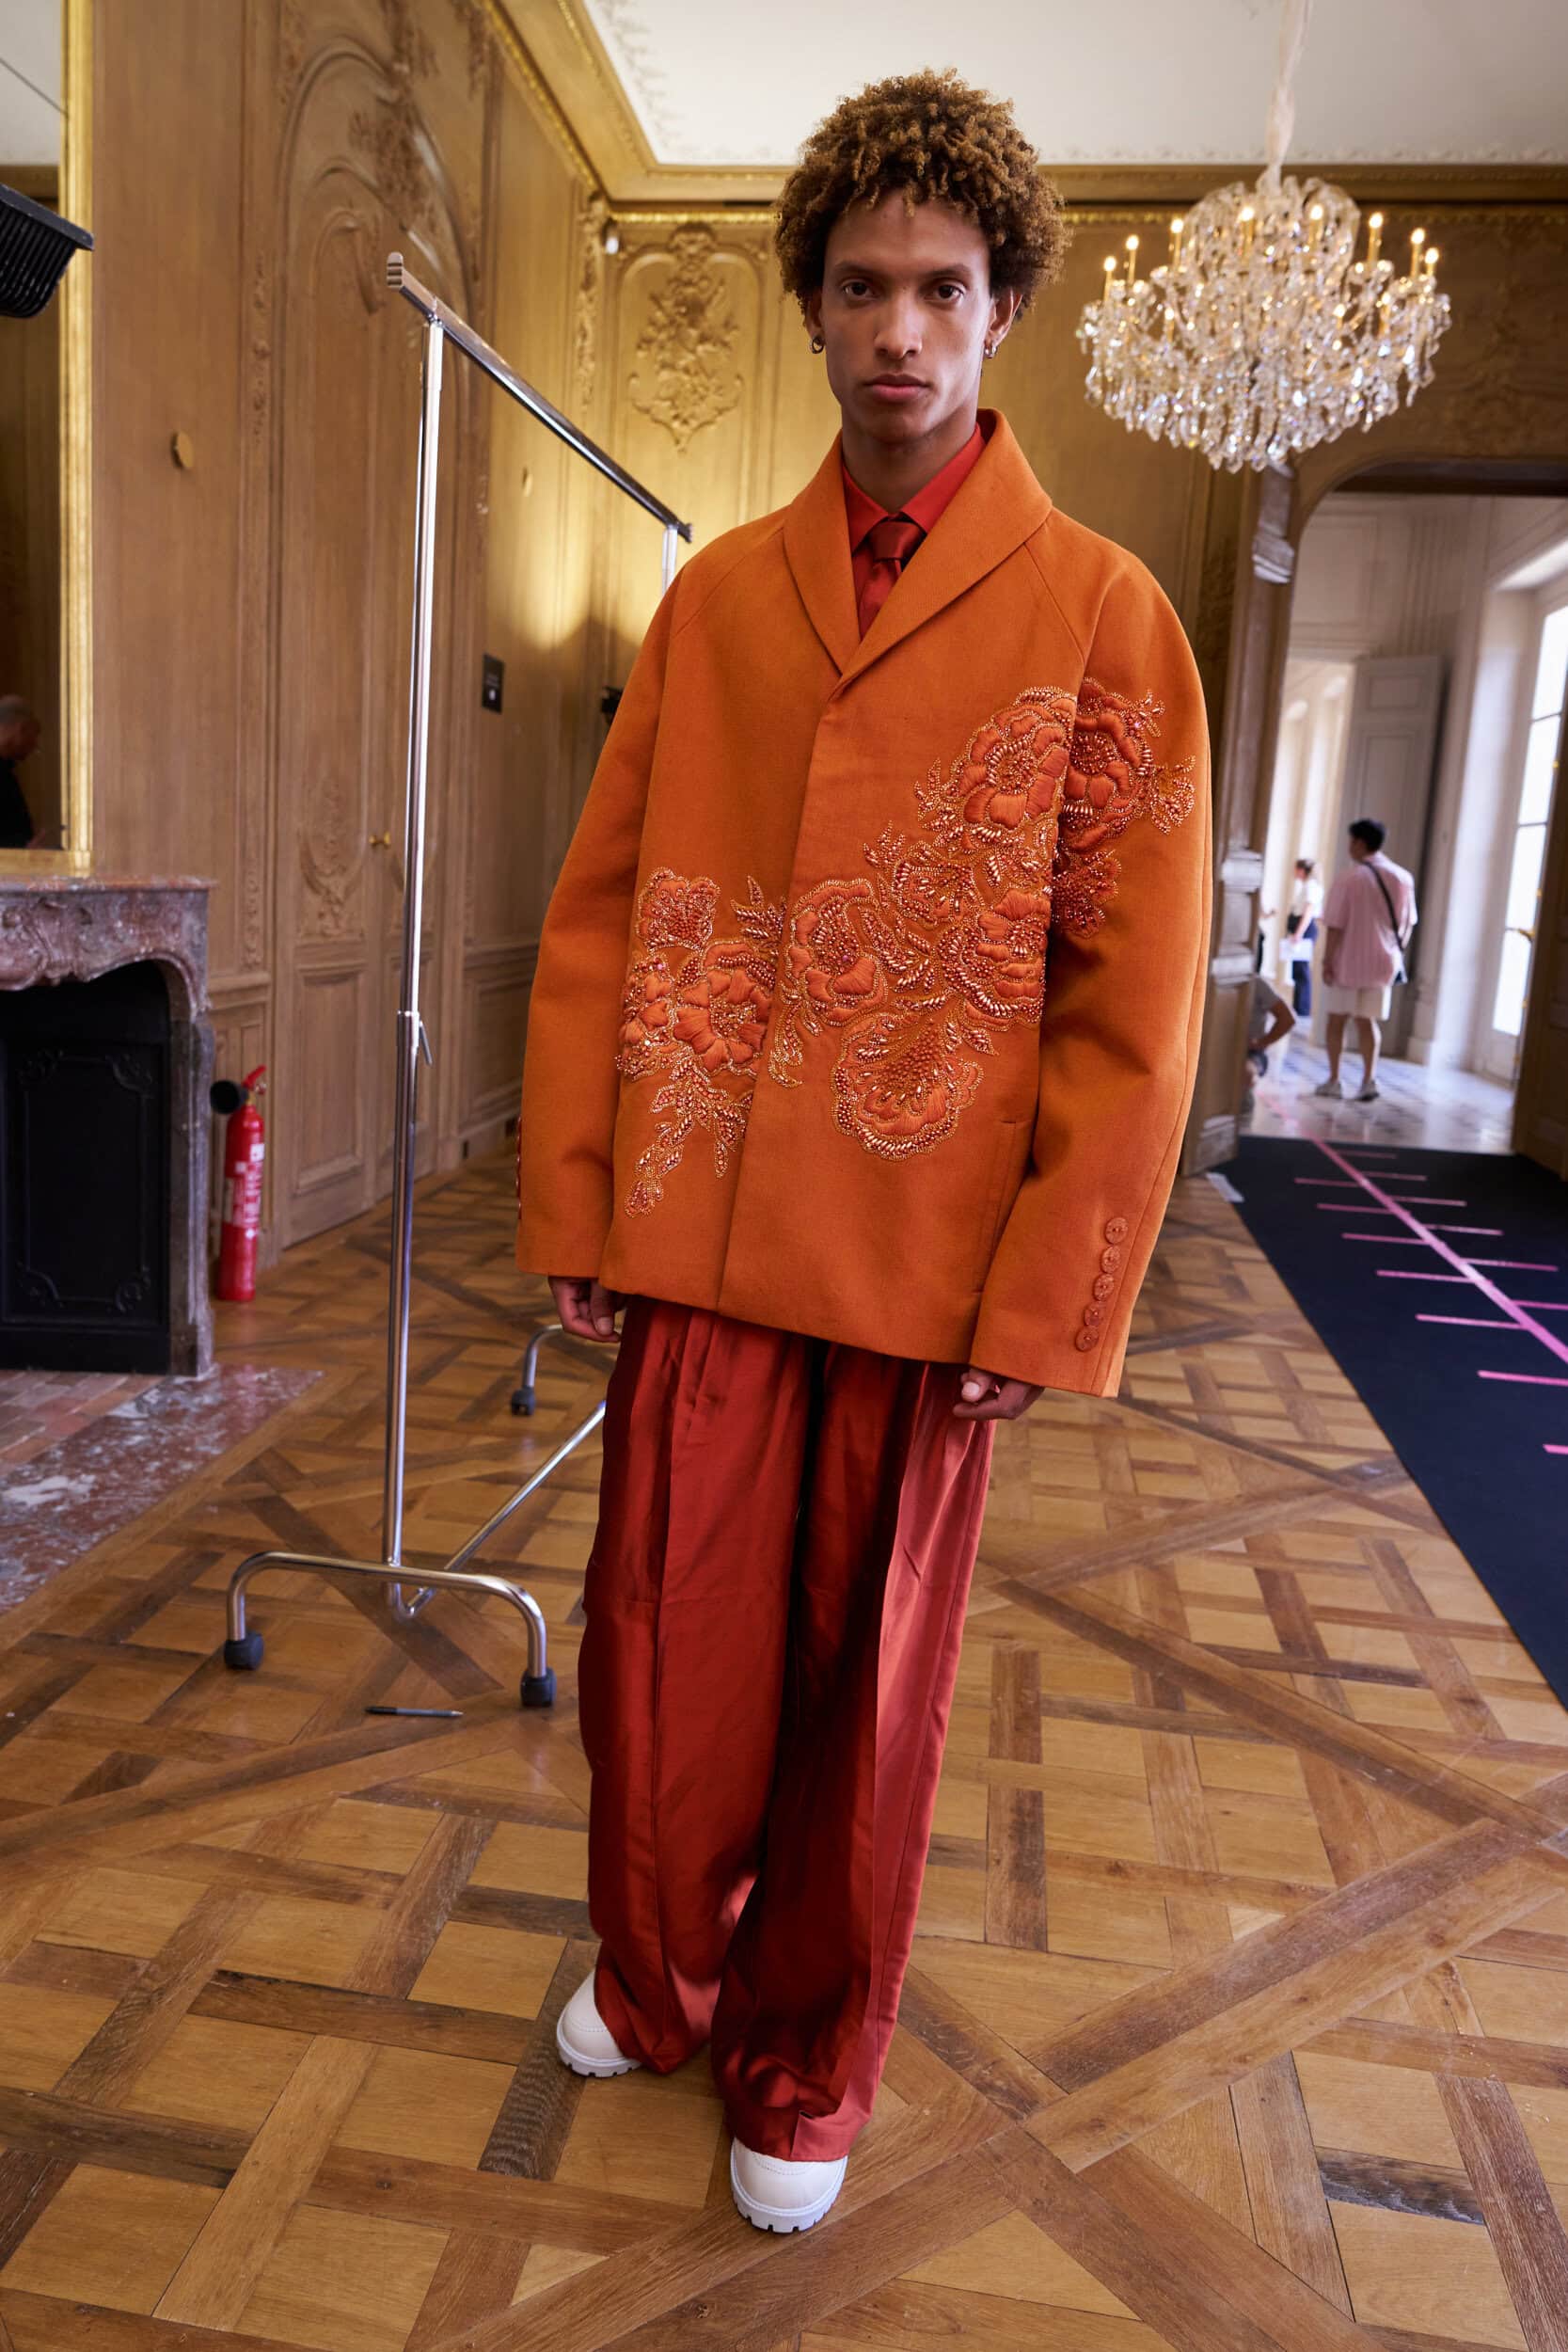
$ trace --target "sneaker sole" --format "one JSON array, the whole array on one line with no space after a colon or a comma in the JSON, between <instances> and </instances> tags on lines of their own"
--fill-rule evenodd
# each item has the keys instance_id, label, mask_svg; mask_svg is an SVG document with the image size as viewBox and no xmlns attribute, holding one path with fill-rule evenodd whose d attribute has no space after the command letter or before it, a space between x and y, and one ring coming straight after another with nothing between
<instances>
[{"instance_id":1,"label":"sneaker sole","mask_svg":"<svg viewBox=\"0 0 1568 2352\"><path fill-rule=\"evenodd\" d=\"M608 2060L593 2058L571 2044L563 2033L558 2020L556 2034L558 2054L563 2064L577 2074L596 2079L608 2079L640 2070L641 2062L623 2058Z\"/></svg>"},{"instance_id":2,"label":"sneaker sole","mask_svg":"<svg viewBox=\"0 0 1568 2352\"><path fill-rule=\"evenodd\" d=\"M842 2190L843 2176L829 2194L811 2206L796 2211L774 2208L751 2199L741 2188L736 2176L734 2152L732 2147L730 2176L733 2199L739 2214L754 2228L779 2234L794 2233L816 2226L832 2207Z\"/></svg>"}]
</instances>

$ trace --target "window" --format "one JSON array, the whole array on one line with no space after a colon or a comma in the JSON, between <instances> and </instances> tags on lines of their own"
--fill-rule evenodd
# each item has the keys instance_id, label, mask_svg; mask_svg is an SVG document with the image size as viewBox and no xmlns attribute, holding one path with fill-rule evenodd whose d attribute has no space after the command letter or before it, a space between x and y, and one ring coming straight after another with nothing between
<instances>
[{"instance_id":1,"label":"window","mask_svg":"<svg viewBox=\"0 0 1568 2352\"><path fill-rule=\"evenodd\" d=\"M1568 603L1548 613L1542 628L1504 919L1506 925L1493 1017L1494 1029L1515 1038L1522 1028L1557 759L1568 677Z\"/></svg>"}]
</instances>

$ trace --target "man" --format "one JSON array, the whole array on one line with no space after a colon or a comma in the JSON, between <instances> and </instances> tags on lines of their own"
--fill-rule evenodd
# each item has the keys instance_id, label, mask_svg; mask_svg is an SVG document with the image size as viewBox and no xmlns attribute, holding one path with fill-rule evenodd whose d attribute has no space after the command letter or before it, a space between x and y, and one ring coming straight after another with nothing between
<instances>
[{"instance_id":1,"label":"man","mask_svg":"<svg viewBox=\"0 0 1568 2352\"><path fill-rule=\"evenodd\" d=\"M842 409L843 435L793 504L696 552L662 603L626 691L546 919L533 993L519 1141L519 1264L547 1275L567 1329L608 1341L624 1302L578 1675L583 1741L593 1770L588 1870L599 1963L562 2014L560 2054L585 2074L674 2068L708 2040L733 2137L730 2180L741 2212L760 2228L807 2228L831 2207L881 2075L911 1940L995 1423L1022 1415L1045 1386L1096 1397L1116 1392L1132 1304L1162 1219L1191 1094L1208 932L1208 756L1199 684L1179 623L1139 564L1053 509L1000 414L977 411L981 368L1059 258L1059 213L1009 110L943 73L874 85L814 133L781 200L779 258Z\"/></svg>"},{"instance_id":2,"label":"man","mask_svg":"<svg viewBox=\"0 0 1568 2352\"><path fill-rule=\"evenodd\" d=\"M42 732L37 715L21 696L8 694L0 698L0 849L24 849L36 844L36 830L25 795L15 771L16 766L37 749Z\"/></svg>"},{"instance_id":3,"label":"man","mask_svg":"<svg viewBox=\"0 0 1568 2352\"><path fill-rule=\"evenodd\" d=\"M1357 1020L1362 1030L1363 1083L1355 1100L1368 1104L1381 1097L1377 1078L1382 1023L1388 1018L1393 982L1404 973L1404 951L1418 919L1412 875L1381 853L1386 828L1376 819L1361 818L1348 827L1349 869L1337 876L1325 903L1323 971L1329 1073L1313 1092L1327 1099L1344 1099L1339 1072L1347 1021Z\"/></svg>"}]
</instances>

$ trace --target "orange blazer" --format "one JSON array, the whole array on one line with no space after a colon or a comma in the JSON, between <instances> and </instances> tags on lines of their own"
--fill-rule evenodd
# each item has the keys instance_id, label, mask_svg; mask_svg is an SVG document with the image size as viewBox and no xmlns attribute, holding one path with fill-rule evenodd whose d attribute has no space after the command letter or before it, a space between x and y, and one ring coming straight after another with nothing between
<instances>
[{"instance_id":1,"label":"orange blazer","mask_svg":"<svg viewBox=\"0 0 1568 2352\"><path fill-rule=\"evenodd\" d=\"M1055 511L1001 417L984 452L862 640L857 628L838 445L790 507L727 533L691 557L662 602L629 679L547 914L531 999L518 1142L518 1264L895 1355L958 1362L1069 1391L1115 1393L1132 1309L1170 1190L1195 1076L1209 930L1209 781L1202 692L1182 630L1162 592L1135 558Z\"/></svg>"}]
</instances>

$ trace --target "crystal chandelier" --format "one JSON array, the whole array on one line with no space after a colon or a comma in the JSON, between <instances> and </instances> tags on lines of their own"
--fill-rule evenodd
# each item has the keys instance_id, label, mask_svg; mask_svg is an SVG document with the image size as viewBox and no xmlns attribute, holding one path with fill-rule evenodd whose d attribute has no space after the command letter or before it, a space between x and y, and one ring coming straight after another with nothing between
<instances>
[{"instance_id":1,"label":"crystal chandelier","mask_svg":"<svg viewBox=\"0 0 1568 2352\"><path fill-rule=\"evenodd\" d=\"M1170 225L1169 257L1145 278L1137 276L1139 238L1128 236L1124 262L1107 257L1102 295L1084 310L1077 337L1090 358L1086 393L1127 427L1200 453L1216 468L1281 467L1293 455L1358 425L1364 430L1398 410L1402 380L1406 405L1432 377L1433 351L1449 319L1449 300L1434 282L1438 254L1419 227L1412 232L1408 268L1402 276L1381 251L1383 215L1369 216L1367 252L1357 259L1359 209L1342 190L1325 182L1280 177L1293 122L1291 86L1305 39L1311 0L1286 0L1276 84L1269 114L1267 165L1255 188L1240 183L1212 192Z\"/></svg>"}]
</instances>

